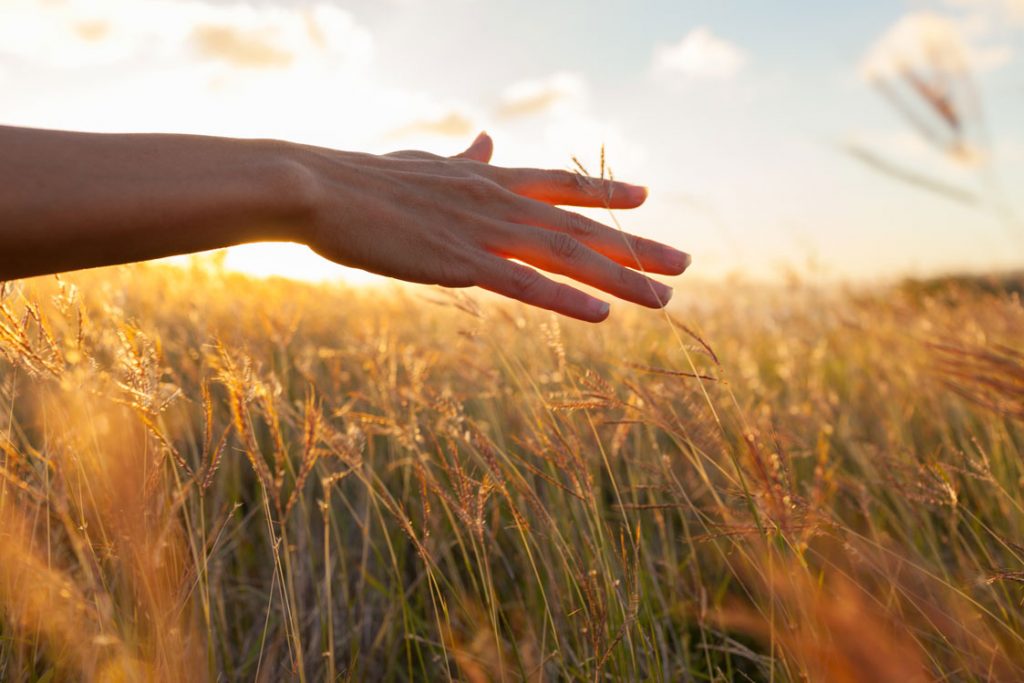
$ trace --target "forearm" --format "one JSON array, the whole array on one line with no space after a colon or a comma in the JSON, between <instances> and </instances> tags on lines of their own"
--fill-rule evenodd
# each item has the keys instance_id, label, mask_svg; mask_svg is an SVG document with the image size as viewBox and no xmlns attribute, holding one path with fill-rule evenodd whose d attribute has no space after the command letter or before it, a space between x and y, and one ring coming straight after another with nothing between
<instances>
[{"instance_id":1,"label":"forearm","mask_svg":"<svg viewBox=\"0 0 1024 683\"><path fill-rule=\"evenodd\" d=\"M183 135L145 134L96 134L17 128L0 126L0 280L174 255L263 240L296 240L311 208L305 170L289 159L288 143Z\"/></svg>"},{"instance_id":2,"label":"forearm","mask_svg":"<svg viewBox=\"0 0 1024 683\"><path fill-rule=\"evenodd\" d=\"M529 304L595 323L608 317L608 304L567 284L556 282L525 264L583 282L618 297L653 308L667 304L672 289L648 277L649 273L679 275L690 263L689 255L554 206L571 205L617 209L638 207L646 197L646 189L617 181L583 177L568 171L491 167L492 140L482 133L464 153L448 158L412 150L377 156L274 141L157 134L147 135L87 134L0 126L0 280L195 252L247 242L273 240L296 241L341 264L413 282L463 287L476 285Z\"/></svg>"}]
</instances>

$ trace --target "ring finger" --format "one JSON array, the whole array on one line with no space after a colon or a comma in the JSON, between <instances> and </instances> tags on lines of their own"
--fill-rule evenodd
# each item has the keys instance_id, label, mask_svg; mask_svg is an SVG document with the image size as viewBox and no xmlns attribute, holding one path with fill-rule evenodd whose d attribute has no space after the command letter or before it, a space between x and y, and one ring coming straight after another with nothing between
<instances>
[{"instance_id":1,"label":"ring finger","mask_svg":"<svg viewBox=\"0 0 1024 683\"><path fill-rule=\"evenodd\" d=\"M625 300L652 308L659 308L667 304L672 294L672 288L625 267L596 251L568 234L520 224L508 224L506 235L499 246L491 248L498 255L515 258L531 264L546 271L564 275Z\"/></svg>"}]
</instances>

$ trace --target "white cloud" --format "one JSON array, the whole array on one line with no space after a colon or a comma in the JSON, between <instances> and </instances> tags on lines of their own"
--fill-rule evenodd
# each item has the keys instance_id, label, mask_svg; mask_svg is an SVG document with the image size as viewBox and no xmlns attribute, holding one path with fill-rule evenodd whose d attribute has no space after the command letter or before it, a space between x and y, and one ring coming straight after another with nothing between
<instances>
[{"instance_id":1,"label":"white cloud","mask_svg":"<svg viewBox=\"0 0 1024 683\"><path fill-rule=\"evenodd\" d=\"M994 14L1014 22L1024 22L1024 0L946 0L946 4L951 6L970 10L976 12L982 12Z\"/></svg>"},{"instance_id":2,"label":"white cloud","mask_svg":"<svg viewBox=\"0 0 1024 683\"><path fill-rule=\"evenodd\" d=\"M355 23L350 14L323 2L302 9L270 6L215 5L195 0L69 0L45 4L31 0L6 0L0 8L0 52L32 63L60 67L83 67L112 64L136 59L218 61L242 67L281 67L299 63L330 63L334 66L359 67L369 62L373 42L368 31Z\"/></svg>"},{"instance_id":3,"label":"white cloud","mask_svg":"<svg viewBox=\"0 0 1024 683\"><path fill-rule=\"evenodd\" d=\"M692 30L676 44L657 47L654 56L654 68L656 72L677 73L692 79L728 79L734 77L742 68L747 60L746 54L735 45L715 35L706 27L697 27Z\"/></svg>"},{"instance_id":4,"label":"white cloud","mask_svg":"<svg viewBox=\"0 0 1024 683\"><path fill-rule=\"evenodd\" d=\"M18 65L10 74L0 113L5 122L20 125L100 131L155 131L295 139L315 144L357 147L371 145L376 135L435 107L431 97L378 84L372 72L373 37L346 12L324 1L303 6L222 5L196 0L64 0L60 2L1 0L0 5L0 61Z\"/></svg>"},{"instance_id":5,"label":"white cloud","mask_svg":"<svg viewBox=\"0 0 1024 683\"><path fill-rule=\"evenodd\" d=\"M602 142L608 145L610 158L622 172L641 168L644 150L624 137L618 125L593 110L588 83L579 74L560 72L508 85L493 102L467 102L441 97L413 86L397 87L380 78L372 58L372 33L324 0L314 5L218 4L196 0L0 0L0 65L11 63L0 104L0 122L16 125L110 132L166 132L289 139L331 148L386 152L400 146L453 153L474 134L484 127L496 137L498 162L509 165L567 167L573 154L595 158Z\"/></svg>"},{"instance_id":6,"label":"white cloud","mask_svg":"<svg viewBox=\"0 0 1024 683\"><path fill-rule=\"evenodd\" d=\"M451 108L440 111L433 115L426 115L402 125L389 132L386 137L393 139L397 139L415 136L427 137L431 136L454 137L460 137L465 138L478 132L477 117L455 108Z\"/></svg>"},{"instance_id":7,"label":"white cloud","mask_svg":"<svg viewBox=\"0 0 1024 683\"><path fill-rule=\"evenodd\" d=\"M289 139L340 149L368 149L384 145L383 133L409 120L430 115L442 107L429 94L383 85L374 73L372 35L346 12L325 1L303 6L235 4L223 5L195 0L74 0L50 1L0 0L0 68L10 65L0 100L0 123L52 128L116 132L161 132ZM229 250L226 263L231 268L299 277L365 279L315 256L296 245L255 245Z\"/></svg>"},{"instance_id":8,"label":"white cloud","mask_svg":"<svg viewBox=\"0 0 1024 683\"><path fill-rule=\"evenodd\" d=\"M500 102L496 109L496 115L500 118L515 118L543 113L563 107L579 105L586 98L588 89L582 77L577 74L562 72L541 79L518 82L506 88L501 95Z\"/></svg>"},{"instance_id":9,"label":"white cloud","mask_svg":"<svg viewBox=\"0 0 1024 683\"><path fill-rule=\"evenodd\" d=\"M995 70L1011 62L1014 57L1014 51L1011 46L1004 44L981 46L969 49L969 63L977 70L981 72L986 72Z\"/></svg>"},{"instance_id":10,"label":"white cloud","mask_svg":"<svg viewBox=\"0 0 1024 683\"><path fill-rule=\"evenodd\" d=\"M977 22L965 23L930 12L916 12L904 15L877 40L862 61L860 71L865 79L872 80L897 76L909 70L917 72L939 70L955 74L992 71L1013 60L1013 50L1008 44L984 44L976 37L981 31Z\"/></svg>"}]
</instances>

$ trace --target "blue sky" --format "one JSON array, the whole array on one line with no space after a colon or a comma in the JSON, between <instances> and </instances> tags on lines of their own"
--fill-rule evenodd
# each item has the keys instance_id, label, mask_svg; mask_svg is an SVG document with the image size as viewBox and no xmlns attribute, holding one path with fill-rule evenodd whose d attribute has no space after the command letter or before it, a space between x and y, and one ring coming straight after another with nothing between
<instances>
[{"instance_id":1,"label":"blue sky","mask_svg":"<svg viewBox=\"0 0 1024 683\"><path fill-rule=\"evenodd\" d=\"M566 167L574 154L594 165L602 142L617 177L651 185L648 205L619 217L626 229L671 242L694 253L694 275L771 278L793 269L826 279L860 279L1024 267L1024 224L1003 217L1006 211L1024 216L1024 137L1024 2L1017 0L858 1L845 3L800 1L586 2L447 0L382 0L374 2L204 2L200 0L5 0L0 9L0 123L106 130L157 130L284 138L335 147L377 151L414 147L451 154L484 127L496 138L495 164ZM936 37L962 50L983 102L987 137L968 127L973 162L954 161L924 140L865 79L864 64ZM968 207L893 179L853 158L845 149L852 144L901 167L976 193L987 205ZM343 271L310 262L303 251L238 251L237 263L296 260L295 270L330 275Z\"/></svg>"}]
</instances>

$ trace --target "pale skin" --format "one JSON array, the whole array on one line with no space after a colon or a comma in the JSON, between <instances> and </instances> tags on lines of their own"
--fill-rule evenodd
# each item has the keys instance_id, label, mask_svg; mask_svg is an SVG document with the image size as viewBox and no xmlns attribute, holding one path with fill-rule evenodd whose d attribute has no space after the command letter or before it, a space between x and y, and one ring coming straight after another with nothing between
<instances>
[{"instance_id":1,"label":"pale skin","mask_svg":"<svg viewBox=\"0 0 1024 683\"><path fill-rule=\"evenodd\" d=\"M633 236L560 207L577 206L638 207L647 197L646 189L626 183L584 178L568 171L500 167L489 164L494 142L483 132L465 152L449 158L412 150L379 155L346 152L280 141L155 134L94 134L0 126L0 281L207 250L256 241L300 242L335 262L403 280L452 287L475 286L583 321L600 322L609 316L608 302L545 276L541 271L560 274L619 298L651 308L665 306L672 290L646 274L680 275L690 263L690 256L663 244Z\"/></svg>"}]
</instances>

